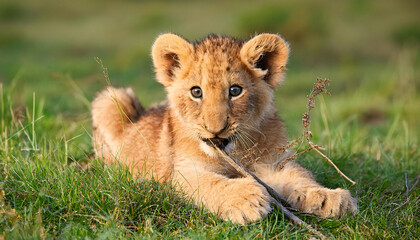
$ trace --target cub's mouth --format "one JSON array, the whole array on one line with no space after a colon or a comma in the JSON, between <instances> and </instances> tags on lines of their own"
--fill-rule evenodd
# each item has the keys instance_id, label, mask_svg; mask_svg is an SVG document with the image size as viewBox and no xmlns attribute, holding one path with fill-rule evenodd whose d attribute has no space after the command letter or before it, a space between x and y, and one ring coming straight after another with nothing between
<instances>
[{"instance_id":1,"label":"cub's mouth","mask_svg":"<svg viewBox=\"0 0 420 240\"><path fill-rule=\"evenodd\" d=\"M206 138L202 139L206 144L212 147L216 146L218 148L222 150L224 150L226 146L230 143L230 139L224 138L214 137L216 138Z\"/></svg>"}]
</instances>

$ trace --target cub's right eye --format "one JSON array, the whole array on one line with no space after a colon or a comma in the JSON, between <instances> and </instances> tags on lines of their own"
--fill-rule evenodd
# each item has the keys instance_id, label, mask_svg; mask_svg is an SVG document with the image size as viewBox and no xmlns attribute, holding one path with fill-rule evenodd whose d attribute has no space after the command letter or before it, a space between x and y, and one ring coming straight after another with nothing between
<instances>
[{"instance_id":1,"label":"cub's right eye","mask_svg":"<svg viewBox=\"0 0 420 240\"><path fill-rule=\"evenodd\" d=\"M200 87L192 87L190 91L192 96L195 98L201 98L202 96L202 91Z\"/></svg>"}]
</instances>

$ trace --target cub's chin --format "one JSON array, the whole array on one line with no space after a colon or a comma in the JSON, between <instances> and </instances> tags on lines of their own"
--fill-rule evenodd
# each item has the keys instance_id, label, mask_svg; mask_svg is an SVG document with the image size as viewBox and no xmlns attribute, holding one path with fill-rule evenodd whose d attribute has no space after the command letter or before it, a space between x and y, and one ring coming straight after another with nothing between
<instances>
[{"instance_id":1,"label":"cub's chin","mask_svg":"<svg viewBox=\"0 0 420 240\"><path fill-rule=\"evenodd\" d=\"M207 138L201 139L200 146L201 150L206 154L211 157L217 157L218 155L217 151L215 150L215 146L216 147L224 151L228 154L232 152L234 148L234 144L232 140L227 138L220 138L216 137L214 138Z\"/></svg>"}]
</instances>

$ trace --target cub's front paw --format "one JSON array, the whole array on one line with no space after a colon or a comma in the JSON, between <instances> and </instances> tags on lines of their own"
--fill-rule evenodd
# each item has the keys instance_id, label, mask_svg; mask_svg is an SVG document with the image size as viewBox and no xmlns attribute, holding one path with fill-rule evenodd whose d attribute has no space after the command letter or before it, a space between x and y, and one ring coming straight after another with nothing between
<instances>
[{"instance_id":1,"label":"cub's front paw","mask_svg":"<svg viewBox=\"0 0 420 240\"><path fill-rule=\"evenodd\" d=\"M225 195L218 212L221 217L226 220L228 219L233 222L242 224L261 219L271 212L270 199L271 198L266 189L256 182L255 180L247 178L240 178L238 179L231 179L231 184L225 188Z\"/></svg>"},{"instance_id":2,"label":"cub's front paw","mask_svg":"<svg viewBox=\"0 0 420 240\"><path fill-rule=\"evenodd\" d=\"M289 197L289 200L292 205L302 211L307 213L311 213L323 217L329 217L342 216L348 212L355 213L357 210L357 204L355 199L353 198L348 190L341 189L339 188L335 189L321 188L312 188L304 192L297 190Z\"/></svg>"}]
</instances>

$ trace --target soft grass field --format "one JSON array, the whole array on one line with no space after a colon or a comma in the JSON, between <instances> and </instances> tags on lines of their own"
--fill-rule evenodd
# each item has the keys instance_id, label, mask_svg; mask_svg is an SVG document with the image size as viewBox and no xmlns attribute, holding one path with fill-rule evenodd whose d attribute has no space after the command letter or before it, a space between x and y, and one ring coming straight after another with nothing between
<instances>
[{"instance_id":1,"label":"soft grass field","mask_svg":"<svg viewBox=\"0 0 420 240\"><path fill-rule=\"evenodd\" d=\"M344 173L357 182L354 186L337 174L333 168L315 153L302 155L297 161L313 171L318 181L331 188L348 188L358 200L359 210L358 215L327 219L295 213L328 237L342 239L420 239L420 151L419 146L420 124L420 5L415 1L343 1L337 2L304 0L279 3L275 1L229 1L208 3L197 1L63 1L7 1L0 2L0 239L40 239L49 238L76 239L206 238L237 239L271 238L298 239L312 237L305 229L292 225L277 209L264 220L243 226L222 221L205 210L196 207L169 185L133 178L120 166L104 166L100 159L92 158L90 115L90 101L106 84L101 68L93 58L100 57L109 71L111 82L117 86L132 86L144 105L165 99L165 92L154 79L149 51L154 39L159 33L173 31L193 40L201 38L211 32L244 37L263 31L278 32L288 39L292 49L286 82L276 93L276 103L289 131L290 140L299 135L301 130L301 114L305 111L306 97L317 77L330 78L332 96L317 97L317 105L312 114L312 129L315 142L326 147L326 153Z\"/></svg>"}]
</instances>

